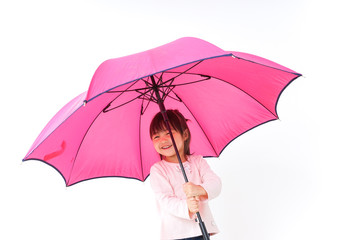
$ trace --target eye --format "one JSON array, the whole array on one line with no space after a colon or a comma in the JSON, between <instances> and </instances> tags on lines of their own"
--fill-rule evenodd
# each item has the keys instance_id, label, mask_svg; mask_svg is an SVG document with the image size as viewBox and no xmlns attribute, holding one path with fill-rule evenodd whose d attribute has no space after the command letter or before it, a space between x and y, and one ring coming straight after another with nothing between
<instances>
[{"instance_id":1,"label":"eye","mask_svg":"<svg viewBox=\"0 0 360 240\"><path fill-rule=\"evenodd\" d=\"M156 134L154 137L153 135L153 140L155 140L159 138L158 134L157 136Z\"/></svg>"}]
</instances>

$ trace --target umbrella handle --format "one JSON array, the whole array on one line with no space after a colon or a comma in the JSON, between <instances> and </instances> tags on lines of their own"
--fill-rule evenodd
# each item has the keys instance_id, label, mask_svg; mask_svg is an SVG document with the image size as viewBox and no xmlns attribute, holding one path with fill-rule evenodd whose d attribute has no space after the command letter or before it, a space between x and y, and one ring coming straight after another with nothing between
<instances>
[{"instance_id":1,"label":"umbrella handle","mask_svg":"<svg viewBox=\"0 0 360 240\"><path fill-rule=\"evenodd\" d=\"M203 237L204 240L210 240L209 235L205 226L204 222L202 220L199 212L197 212L196 215L197 215L197 219L199 222L199 224Z\"/></svg>"}]
</instances>

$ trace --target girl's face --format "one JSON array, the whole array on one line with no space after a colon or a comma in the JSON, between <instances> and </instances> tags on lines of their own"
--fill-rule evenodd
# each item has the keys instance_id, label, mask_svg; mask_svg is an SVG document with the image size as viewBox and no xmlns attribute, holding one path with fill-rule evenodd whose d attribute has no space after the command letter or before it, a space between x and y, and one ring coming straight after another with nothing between
<instances>
[{"instance_id":1,"label":"girl's face","mask_svg":"<svg viewBox=\"0 0 360 240\"><path fill-rule=\"evenodd\" d=\"M171 140L170 133L166 130L161 130L153 135L152 137L152 141L155 149L158 153L165 157L165 160L172 162L178 162L174 146L173 145ZM184 154L184 142L187 138L187 131L185 131L183 135L177 131L173 129L172 132L173 136L181 158L185 157Z\"/></svg>"}]
</instances>

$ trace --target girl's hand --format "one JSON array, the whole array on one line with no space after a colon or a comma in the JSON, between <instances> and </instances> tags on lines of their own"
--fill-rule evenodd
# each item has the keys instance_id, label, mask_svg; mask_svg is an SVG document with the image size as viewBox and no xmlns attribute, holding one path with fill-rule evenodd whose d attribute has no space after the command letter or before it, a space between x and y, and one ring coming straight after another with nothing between
<instances>
[{"instance_id":1,"label":"girl's hand","mask_svg":"<svg viewBox=\"0 0 360 240\"><path fill-rule=\"evenodd\" d=\"M190 216L193 214L196 214L194 213L199 212L199 201L200 203L199 197L189 197L191 198L187 198L187 204Z\"/></svg>"},{"instance_id":2,"label":"girl's hand","mask_svg":"<svg viewBox=\"0 0 360 240\"><path fill-rule=\"evenodd\" d=\"M200 196L205 199L207 198L207 193L205 189L201 186L200 185L196 185L190 182L188 182L183 185L184 194L185 193L188 199L189 198L196 197L200 197Z\"/></svg>"}]
</instances>

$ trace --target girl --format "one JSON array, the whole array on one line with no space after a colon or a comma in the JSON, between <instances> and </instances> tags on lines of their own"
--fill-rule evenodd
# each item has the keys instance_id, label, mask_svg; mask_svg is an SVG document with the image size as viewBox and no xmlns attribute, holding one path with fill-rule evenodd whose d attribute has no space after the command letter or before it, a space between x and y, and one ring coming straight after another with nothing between
<instances>
[{"instance_id":1,"label":"girl","mask_svg":"<svg viewBox=\"0 0 360 240\"><path fill-rule=\"evenodd\" d=\"M150 182L155 194L158 209L161 219L161 239L203 239L201 231L196 219L196 212L200 212L201 217L210 235L218 233L218 229L213 219L210 209L208 205L208 201L218 196L221 190L221 182L219 178L210 168L206 161L200 156L191 155L189 145L190 145L191 135L184 116L177 110L167 110L167 113L172 133L188 178L189 182L185 183L172 142L161 113L156 114L151 123L150 128L150 135L155 149L160 155L162 160L153 165L150 171Z\"/></svg>"}]
</instances>

